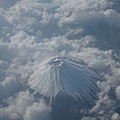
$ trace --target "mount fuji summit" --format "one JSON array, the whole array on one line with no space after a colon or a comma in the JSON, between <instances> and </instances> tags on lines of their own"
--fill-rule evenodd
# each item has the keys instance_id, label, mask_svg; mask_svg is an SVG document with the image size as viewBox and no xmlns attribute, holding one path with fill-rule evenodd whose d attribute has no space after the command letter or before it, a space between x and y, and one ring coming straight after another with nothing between
<instances>
[{"instance_id":1,"label":"mount fuji summit","mask_svg":"<svg viewBox=\"0 0 120 120\"><path fill-rule=\"evenodd\" d=\"M66 120L77 120L77 118L76 116L79 116L79 111L82 109L87 109L92 106L97 98L97 93L99 92L99 88L97 86L97 81L101 81L101 77L92 69L88 67L81 61L77 61L76 59L61 57L57 57L52 59L38 68L30 77L28 84L30 87L32 89L38 93L43 97L41 98L47 98L47 100L51 103L53 114L55 120L61 120L59 119ZM76 110L78 111L77 113L78 115L76 115ZM79 120L81 118L79 117L78 117ZM74 115L71 114L75 113ZM72 113L71 111L72 109Z\"/></svg>"}]
</instances>

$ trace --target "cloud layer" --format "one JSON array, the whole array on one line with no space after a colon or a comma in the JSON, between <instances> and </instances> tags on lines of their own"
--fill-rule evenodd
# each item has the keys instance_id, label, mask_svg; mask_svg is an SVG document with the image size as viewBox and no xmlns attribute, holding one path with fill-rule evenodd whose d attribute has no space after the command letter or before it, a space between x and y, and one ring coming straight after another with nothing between
<instances>
[{"instance_id":1,"label":"cloud layer","mask_svg":"<svg viewBox=\"0 0 120 120\"><path fill-rule=\"evenodd\" d=\"M38 99L29 91L28 92L24 86L27 81L34 70L42 63L47 59L57 56L64 56L77 58L78 60L82 60L90 67L96 70L105 80L102 82L97 82L100 89L100 93L98 95L99 99L96 101L96 105L90 110L88 114L93 117L83 117L83 120L87 120L91 119L95 120L100 119L107 120L119 120L120 118L119 111L120 107L119 103L120 99L120 62L119 64L120 58L120 46L120 10L119 8L120 2L116 1L104 0L90 0L92 1L86 0L48 0L9 0L9 2L5 0L0 0L0 67L0 119L13 120L39 120L37 119L46 120L50 120L51 109Z\"/></svg>"}]
</instances>

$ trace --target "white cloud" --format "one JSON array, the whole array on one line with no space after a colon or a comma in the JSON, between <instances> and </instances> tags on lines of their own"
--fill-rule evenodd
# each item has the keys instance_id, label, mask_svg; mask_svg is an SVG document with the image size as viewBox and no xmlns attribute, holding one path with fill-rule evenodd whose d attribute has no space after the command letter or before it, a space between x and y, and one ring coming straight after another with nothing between
<instances>
[{"instance_id":1,"label":"white cloud","mask_svg":"<svg viewBox=\"0 0 120 120\"><path fill-rule=\"evenodd\" d=\"M95 118L85 117L81 120L97 120Z\"/></svg>"},{"instance_id":2,"label":"white cloud","mask_svg":"<svg viewBox=\"0 0 120 120\"><path fill-rule=\"evenodd\" d=\"M0 98L1 100L9 97L13 95L21 89L20 87L22 86L18 83L18 80L17 82L14 76L7 76L4 81L0 82Z\"/></svg>"},{"instance_id":3,"label":"white cloud","mask_svg":"<svg viewBox=\"0 0 120 120\"><path fill-rule=\"evenodd\" d=\"M4 108L1 107L0 110L0 118L2 119L6 118L4 119L11 120L21 119L28 120L39 120L37 119L42 120L50 120L51 114L51 109L45 105L42 101L37 100L34 96L29 93L29 91L25 91L27 92L20 92L17 94L16 94L14 98L12 97L8 98L5 102L7 102L8 106Z\"/></svg>"},{"instance_id":4,"label":"white cloud","mask_svg":"<svg viewBox=\"0 0 120 120\"><path fill-rule=\"evenodd\" d=\"M0 7L5 8L3 9L8 9L14 5L15 5L17 1L20 1L18 0L8 0L10 1L4 0L0 0Z\"/></svg>"},{"instance_id":5,"label":"white cloud","mask_svg":"<svg viewBox=\"0 0 120 120\"><path fill-rule=\"evenodd\" d=\"M9 67L8 62L1 60L0 61L0 68L4 70L5 70Z\"/></svg>"},{"instance_id":6,"label":"white cloud","mask_svg":"<svg viewBox=\"0 0 120 120\"><path fill-rule=\"evenodd\" d=\"M34 102L35 101L32 95L29 95L31 94L27 91L28 92L20 92L17 94L16 94L15 98L11 97L7 100L4 102L7 102L8 106L9 107L1 108L0 109L0 117L1 119L4 118L8 120L11 119L9 120L13 119L12 120L18 119L22 119L23 116L27 107L32 105Z\"/></svg>"},{"instance_id":7,"label":"white cloud","mask_svg":"<svg viewBox=\"0 0 120 120\"><path fill-rule=\"evenodd\" d=\"M116 96L119 101L120 99L120 86L116 87Z\"/></svg>"},{"instance_id":8,"label":"white cloud","mask_svg":"<svg viewBox=\"0 0 120 120\"><path fill-rule=\"evenodd\" d=\"M35 103L31 106L27 107L24 117L24 120L34 120L32 119L37 120L50 120L51 118L50 113L51 115L51 109L47 107L44 103L40 102L41 103Z\"/></svg>"},{"instance_id":9,"label":"white cloud","mask_svg":"<svg viewBox=\"0 0 120 120\"><path fill-rule=\"evenodd\" d=\"M1 50L0 55L0 59L7 62L11 62L13 58L15 58L17 56L17 52L18 53L16 48L14 47L9 46L9 43L0 43L0 52Z\"/></svg>"},{"instance_id":10,"label":"white cloud","mask_svg":"<svg viewBox=\"0 0 120 120\"><path fill-rule=\"evenodd\" d=\"M115 7L111 7L114 3L107 0L90 0L56 0L52 1L44 0L21 0L17 1L13 0L0 0L0 67L0 106L1 104L0 113L0 119L16 119L35 120L41 116L44 120L48 119L46 117L50 115L51 110L49 108L28 92L24 91L24 93L20 83L26 82L33 71L45 60L52 57L57 56L74 57L85 62L89 66L96 70L105 80L105 81L97 83L100 89L100 93L98 95L98 100L95 105L90 112L93 116L93 118L89 117L84 117L85 120L90 119L94 119L96 113L99 119L108 119L115 120L119 119L119 114L115 112L116 101L120 99L120 86L119 88L120 80L120 63L116 61L120 60L115 58L115 51L118 58L117 53L119 49L120 44L119 40L120 36L120 13ZM113 99L108 95L112 91ZM114 96L116 95L117 99Z\"/></svg>"},{"instance_id":11,"label":"white cloud","mask_svg":"<svg viewBox=\"0 0 120 120\"><path fill-rule=\"evenodd\" d=\"M114 113L111 118L111 120L119 120L120 119L120 115L118 113Z\"/></svg>"}]
</instances>

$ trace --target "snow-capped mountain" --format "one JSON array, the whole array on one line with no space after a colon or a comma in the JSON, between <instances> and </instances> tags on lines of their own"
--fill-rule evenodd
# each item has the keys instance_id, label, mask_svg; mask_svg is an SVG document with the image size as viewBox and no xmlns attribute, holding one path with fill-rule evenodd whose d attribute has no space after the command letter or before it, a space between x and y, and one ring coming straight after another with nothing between
<instances>
[{"instance_id":1,"label":"snow-capped mountain","mask_svg":"<svg viewBox=\"0 0 120 120\"><path fill-rule=\"evenodd\" d=\"M92 104L97 97L96 93L99 91L99 90L96 84L97 80L101 80L100 76L93 70L85 65L82 61L78 61L74 59L72 59L61 57L57 57L50 60L50 61L43 65L38 68L31 76L28 82L28 84L30 87L32 89L36 91L41 95L48 98L51 100L54 98L61 92L73 98L82 101L80 102L84 102L84 100L88 101Z\"/></svg>"}]
</instances>

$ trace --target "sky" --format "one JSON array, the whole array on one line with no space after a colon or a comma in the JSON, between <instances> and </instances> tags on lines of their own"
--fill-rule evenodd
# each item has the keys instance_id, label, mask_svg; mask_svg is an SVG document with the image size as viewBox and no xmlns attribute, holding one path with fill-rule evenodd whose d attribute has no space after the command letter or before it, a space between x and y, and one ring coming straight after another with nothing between
<instances>
[{"instance_id":1,"label":"sky","mask_svg":"<svg viewBox=\"0 0 120 120\"><path fill-rule=\"evenodd\" d=\"M25 86L31 74L43 63L48 59L58 56L65 57L70 57L78 59L83 61L87 66L92 68L96 70L105 81L98 82L97 84L100 90L98 94L98 99L92 109L91 109L88 114L93 117L83 117L83 120L120 120L120 76L120 9L120 0L0 0L0 119L11 120L50 120L51 108L45 105L44 101L35 98Z\"/></svg>"}]
</instances>

